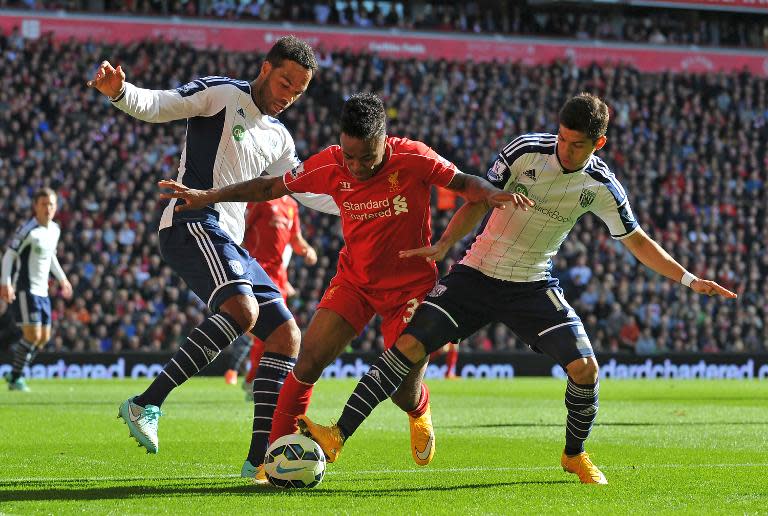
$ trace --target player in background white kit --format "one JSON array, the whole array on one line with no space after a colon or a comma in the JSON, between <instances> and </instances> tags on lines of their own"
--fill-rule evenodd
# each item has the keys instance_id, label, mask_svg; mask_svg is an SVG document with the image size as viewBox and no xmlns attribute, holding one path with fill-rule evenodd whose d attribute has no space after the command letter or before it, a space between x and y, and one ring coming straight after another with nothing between
<instances>
[{"instance_id":1,"label":"player in background white kit","mask_svg":"<svg viewBox=\"0 0 768 516\"><path fill-rule=\"evenodd\" d=\"M230 202L209 205L201 209L177 212L175 200L166 207L161 219L159 238L162 257L199 297L205 301L214 314L196 328L145 392L123 402L119 411L131 433L148 452L158 453L157 426L161 405L171 391L205 367L225 348L245 332L250 331L265 343L265 352L254 382L253 437L263 439L264 455L278 393L285 377L292 369L299 351L300 332L279 291L261 267L242 246L246 203ZM275 117L304 93L317 67L313 51L308 44L290 35L279 39L268 53L257 78L251 82L216 76L197 79L174 90L151 90L139 88L125 81L125 72L104 61L88 84L110 98L115 107L140 120L154 122L187 119L187 132L176 180L191 188L209 189L247 181L262 175L281 175L299 165L293 140L285 127ZM296 195L298 201L317 209L338 215L338 209L328 196ZM266 481L258 465L245 461L241 475Z\"/></svg>"},{"instance_id":2,"label":"player in background white kit","mask_svg":"<svg viewBox=\"0 0 768 516\"><path fill-rule=\"evenodd\" d=\"M51 307L48 282L50 272L59 281L64 298L71 298L72 288L56 257L57 246L60 235L60 228L53 220L57 207L57 195L51 188L42 188L35 193L33 200L34 217L29 220L17 231L3 257L0 278L0 299L13 304L17 324L22 327L22 339L15 344L11 373L6 376L10 390L29 391L23 376L23 369L31 364L40 348L51 339Z\"/></svg>"}]
</instances>

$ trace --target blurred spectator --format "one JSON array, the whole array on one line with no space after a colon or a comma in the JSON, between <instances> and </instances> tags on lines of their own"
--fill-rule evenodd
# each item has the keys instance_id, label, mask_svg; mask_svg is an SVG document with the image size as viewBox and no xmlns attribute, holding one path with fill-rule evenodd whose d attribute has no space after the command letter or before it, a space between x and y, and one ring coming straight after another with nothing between
<instances>
[{"instance_id":1,"label":"blurred spectator","mask_svg":"<svg viewBox=\"0 0 768 516\"><path fill-rule=\"evenodd\" d=\"M292 2L284 0L106 0L103 5L106 12L146 15L204 16L229 20L306 23L349 26L357 28L379 28L390 27L398 29L474 33L498 33L522 36L537 36L618 41L657 44L728 46L735 47L768 48L768 27L762 17L750 12L718 11L635 6L624 3L617 5L595 2L569 2L566 9L561 2L545 2L530 0L501 3L495 0L468 1L457 4L442 2L428 2L339 0L308 0ZM0 5L28 9L41 9L94 12L93 5L82 0L0 0Z\"/></svg>"},{"instance_id":2,"label":"blurred spectator","mask_svg":"<svg viewBox=\"0 0 768 516\"><path fill-rule=\"evenodd\" d=\"M741 295L734 303L688 295L687 289L644 270L593 216L582 217L553 264L553 275L561 279L567 299L578 308L597 350L619 349L620 333L630 315L642 329L636 351L649 328L659 351L767 351L765 321L768 293L767 219L768 141L768 80L745 72L732 74L643 73L624 65L593 65L579 71L566 61L532 68L521 64L394 60L368 54L324 53L324 64L306 95L280 118L290 128L302 158L337 141L336 114L345 97L355 91L377 91L390 109L389 133L426 141L466 172L483 174L503 144L523 132L549 130L556 125L556 110L565 98L585 90L601 95L613 111L607 144L599 153L624 183L641 224L691 272L712 276ZM101 347L126 350L176 349L179 336L201 322L205 307L163 263L157 252L157 226L162 205L157 200L156 181L177 175L177 142L182 140L186 124L150 125L115 116L108 103L83 85L102 56L116 54L136 84L152 88L177 86L193 78L226 71L233 77L248 77L264 56L211 50L195 51L183 45L147 41L112 50L94 43L53 42L46 37L33 41L7 34L0 41L0 195L6 206L0 226L0 242L5 245L29 208L33 191L46 184L60 192L61 262L76 292L72 302L54 299L56 321L63 329L51 348L75 351ZM301 210L307 240L322 257L312 268L299 259L289 268L289 280L300 294L289 302L299 325L305 328L334 270L341 243L339 219L308 210ZM473 338L462 349L524 349L507 329L496 324ZM376 349L382 344L376 319L353 345L360 349ZM439 210L433 219L436 238L442 233L452 212ZM463 254L460 247L440 265L442 273ZM98 337L105 325L111 344Z\"/></svg>"},{"instance_id":3,"label":"blurred spectator","mask_svg":"<svg viewBox=\"0 0 768 516\"><path fill-rule=\"evenodd\" d=\"M651 355L657 353L656 340L653 335L650 328L646 326L642 331L635 345L635 352L639 355Z\"/></svg>"}]
</instances>

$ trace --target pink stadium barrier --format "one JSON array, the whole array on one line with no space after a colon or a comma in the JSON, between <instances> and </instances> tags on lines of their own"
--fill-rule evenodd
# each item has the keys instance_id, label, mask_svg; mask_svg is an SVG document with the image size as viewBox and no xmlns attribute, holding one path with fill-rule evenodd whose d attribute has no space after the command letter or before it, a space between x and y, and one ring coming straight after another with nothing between
<instances>
[{"instance_id":1,"label":"pink stadium barrier","mask_svg":"<svg viewBox=\"0 0 768 516\"><path fill-rule=\"evenodd\" d=\"M713 49L705 50L675 46L630 45L626 44L491 36L469 36L446 34L327 28L304 26L231 23L205 20L199 21L130 17L44 14L15 11L0 11L0 29L7 34L15 27L19 27L25 37L36 38L50 32L58 41L72 38L100 42L125 43L148 38L158 38L183 41L197 48L216 47L238 51L267 51L278 37L293 33L320 49L363 51L395 58L437 59L483 61L518 61L525 64L549 63L558 59L569 59L581 67L596 62L625 63L643 71L707 72L748 70L757 76L768 76L768 51Z\"/></svg>"}]
</instances>

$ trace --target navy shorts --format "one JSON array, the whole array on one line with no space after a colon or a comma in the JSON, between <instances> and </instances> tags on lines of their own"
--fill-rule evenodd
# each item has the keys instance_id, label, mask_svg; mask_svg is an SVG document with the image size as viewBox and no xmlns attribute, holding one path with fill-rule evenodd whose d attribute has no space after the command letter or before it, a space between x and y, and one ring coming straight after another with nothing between
<instances>
[{"instance_id":1,"label":"navy shorts","mask_svg":"<svg viewBox=\"0 0 768 516\"><path fill-rule=\"evenodd\" d=\"M51 304L49 296L39 296L32 294L26 290L22 290L16 293L16 299L14 302L14 312L17 323L23 325L32 325L51 326Z\"/></svg>"},{"instance_id":2,"label":"navy shorts","mask_svg":"<svg viewBox=\"0 0 768 516\"><path fill-rule=\"evenodd\" d=\"M506 325L532 349L537 352L547 354L564 367L573 360L594 355L591 344L579 317L563 297L558 281L554 279L535 282L510 282L489 277L470 267L456 264L448 275L442 278L421 304L403 333L412 335L423 343L428 353L435 351L447 342L465 338L491 322L500 322Z\"/></svg>"},{"instance_id":3,"label":"navy shorts","mask_svg":"<svg viewBox=\"0 0 768 516\"><path fill-rule=\"evenodd\" d=\"M263 341L280 325L293 318L286 306L281 293L257 261L252 258L245 249L235 243L230 236L216 224L207 221L195 222L180 221L160 230L159 237L162 258L186 283L192 291L204 301L213 312L217 312L223 302L238 294L254 297L259 305L259 314L256 324L251 332Z\"/></svg>"}]
</instances>

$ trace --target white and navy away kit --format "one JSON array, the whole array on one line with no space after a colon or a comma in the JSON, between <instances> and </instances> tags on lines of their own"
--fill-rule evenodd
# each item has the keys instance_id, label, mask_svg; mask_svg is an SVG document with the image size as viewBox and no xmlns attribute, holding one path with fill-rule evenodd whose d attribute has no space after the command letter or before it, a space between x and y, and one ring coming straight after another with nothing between
<instances>
[{"instance_id":1,"label":"white and navy away kit","mask_svg":"<svg viewBox=\"0 0 768 516\"><path fill-rule=\"evenodd\" d=\"M259 305L259 315L251 332L264 341L279 327L292 318L278 289L259 264L240 246L244 233L246 203L234 202L218 203L199 210L176 213L174 208L179 200L173 199L165 209L160 222L160 247L163 258L215 314L196 327L145 392L132 400L141 407L160 406L171 391L211 363L217 355L245 332L235 319L218 307L237 293L255 297ZM211 189L240 183L263 175L280 176L300 165L292 138L287 130L278 120L262 113L254 103L249 82L220 77L207 77L195 80L175 90L160 91L141 89L127 83L124 92L114 100L116 107L141 120L153 122L187 119L187 133L176 180L192 189ZM253 384L254 402L253 443L263 458L279 391L286 376L292 370L296 358L279 353L266 352L262 358ZM328 213L338 214L338 209L329 196L303 194L294 196L299 202Z\"/></svg>"},{"instance_id":2,"label":"white and navy away kit","mask_svg":"<svg viewBox=\"0 0 768 516\"><path fill-rule=\"evenodd\" d=\"M204 77L173 90L148 90L126 83L124 92L114 102L116 107L141 120L153 122L187 119L186 141L182 152L177 180L190 188L206 189L231 185L265 175L280 176L300 164L292 138L286 128L276 119L262 113L252 100L250 83L222 77ZM285 308L279 291L263 270L240 245L243 239L246 203L238 202L219 203L199 210L176 213L174 208L179 201L174 198L164 210L160 225L160 244L163 258L214 312L224 300L237 293L256 297L261 307L271 304L283 306L279 314L269 314L273 310L263 309L253 333L263 339L291 316ZM296 199L313 208L338 215L338 209L329 196L298 194Z\"/></svg>"},{"instance_id":3,"label":"white and navy away kit","mask_svg":"<svg viewBox=\"0 0 768 516\"><path fill-rule=\"evenodd\" d=\"M429 313L429 319L441 319L440 324L420 325L417 315L405 331L414 335L431 350L439 348L444 342L470 335L490 322L498 321L506 324L531 348L551 355L563 366L577 358L593 355L591 345L579 317L566 301L556 279L551 276L552 258L578 219L589 211L604 220L613 238L622 239L638 230L626 193L606 164L593 154L582 169L575 171L565 171L556 156L557 135L536 133L518 137L505 147L486 176L496 186L505 190L523 193L536 203L529 209L492 210L465 256L426 298L419 311Z\"/></svg>"},{"instance_id":4,"label":"white and navy away kit","mask_svg":"<svg viewBox=\"0 0 768 516\"><path fill-rule=\"evenodd\" d=\"M48 279L51 272L58 281L63 281L66 277L56 257L56 253L60 232L59 226L51 220L46 227L42 225L33 217L18 229L3 257L0 281L5 285L12 285L16 293L14 308L17 323L25 324L49 326L51 322L51 306L48 290Z\"/></svg>"}]
</instances>

